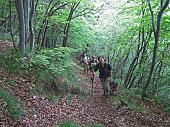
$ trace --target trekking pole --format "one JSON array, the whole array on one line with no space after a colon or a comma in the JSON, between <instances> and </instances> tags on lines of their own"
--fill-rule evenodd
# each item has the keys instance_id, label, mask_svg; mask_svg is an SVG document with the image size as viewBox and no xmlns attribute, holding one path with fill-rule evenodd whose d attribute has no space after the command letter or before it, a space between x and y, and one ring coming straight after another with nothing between
<instances>
[{"instance_id":1,"label":"trekking pole","mask_svg":"<svg viewBox=\"0 0 170 127\"><path fill-rule=\"evenodd\" d=\"M91 79L92 83L91 97L92 96L93 96L94 83L94 73L93 71Z\"/></svg>"}]
</instances>

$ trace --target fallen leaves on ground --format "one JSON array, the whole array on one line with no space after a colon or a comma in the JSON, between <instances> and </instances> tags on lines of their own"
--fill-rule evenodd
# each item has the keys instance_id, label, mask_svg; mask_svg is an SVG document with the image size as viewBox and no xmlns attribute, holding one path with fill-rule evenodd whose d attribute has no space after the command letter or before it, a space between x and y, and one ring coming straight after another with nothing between
<instances>
[{"instance_id":1,"label":"fallen leaves on ground","mask_svg":"<svg viewBox=\"0 0 170 127\"><path fill-rule=\"evenodd\" d=\"M102 95L102 88L98 78L95 78L94 87L94 94L91 98L90 92L87 96L85 100L81 101L79 99L79 95L72 95L70 100L67 95L61 95L59 101L55 102L50 101L42 95L38 95L30 94L31 89L34 84L31 83L29 79L25 79L22 77L13 76L4 70L0 68L0 77L1 75L0 83L0 87L9 90L11 94L15 95L22 103L23 109L23 114L22 118L17 121L12 120L9 115L5 108L4 102L0 98L0 127L54 127L64 120L73 120L81 126L85 127L93 123L100 123L108 127L170 127L170 119L163 112L159 111L159 113L150 112L148 113L144 113L138 112L127 107L123 107L118 110L115 105L113 105L112 101L112 97L119 95L115 93L116 94L112 96L106 97ZM87 89L91 90L91 86L90 77L80 74L80 77L88 78L85 82L80 80L80 85L83 89ZM7 87L5 83L6 80L13 81L13 85Z\"/></svg>"}]
</instances>

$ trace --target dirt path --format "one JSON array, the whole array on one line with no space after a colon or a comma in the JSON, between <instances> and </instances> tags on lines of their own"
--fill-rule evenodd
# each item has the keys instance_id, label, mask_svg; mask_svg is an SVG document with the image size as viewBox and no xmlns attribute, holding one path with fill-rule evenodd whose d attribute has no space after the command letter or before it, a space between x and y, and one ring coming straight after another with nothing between
<instances>
[{"instance_id":1,"label":"dirt path","mask_svg":"<svg viewBox=\"0 0 170 127\"><path fill-rule=\"evenodd\" d=\"M16 80L15 88L14 93L22 102L23 107L24 111L24 114L20 120L14 121L9 117L7 113L0 110L0 127L56 127L61 122L65 120L73 120L83 127L86 127L92 123L100 123L107 127L170 127L170 120L166 116L161 114L141 113L133 110L127 107L122 108L118 109L112 102L112 98L117 95L106 97L102 96L102 88L97 77L94 86L94 96L85 95L86 99L82 101L79 100L79 95L63 95L58 102L54 103L49 101L41 95L34 95L30 94L31 87L26 79L24 80L17 77L13 77L13 80ZM82 82L82 87L90 89L91 87L90 82ZM3 73L1 69L1 77L9 75ZM1 81L3 84L3 77ZM83 76L85 79L85 75L80 75ZM18 81L21 80L21 82Z\"/></svg>"}]
</instances>

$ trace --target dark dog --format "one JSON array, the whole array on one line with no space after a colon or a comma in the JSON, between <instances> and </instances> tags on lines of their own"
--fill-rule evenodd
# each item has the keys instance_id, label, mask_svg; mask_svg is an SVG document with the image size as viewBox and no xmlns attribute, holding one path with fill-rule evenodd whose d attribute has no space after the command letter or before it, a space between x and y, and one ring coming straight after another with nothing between
<instances>
[{"instance_id":1,"label":"dark dog","mask_svg":"<svg viewBox=\"0 0 170 127\"><path fill-rule=\"evenodd\" d=\"M110 88L110 92L118 91L117 90L117 86L119 85L115 82L113 81L109 84Z\"/></svg>"}]
</instances>

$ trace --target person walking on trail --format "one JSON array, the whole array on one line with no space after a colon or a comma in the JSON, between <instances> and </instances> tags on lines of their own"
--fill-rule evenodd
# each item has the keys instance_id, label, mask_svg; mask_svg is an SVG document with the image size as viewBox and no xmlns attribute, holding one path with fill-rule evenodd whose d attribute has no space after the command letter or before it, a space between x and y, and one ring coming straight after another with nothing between
<instances>
[{"instance_id":1,"label":"person walking on trail","mask_svg":"<svg viewBox=\"0 0 170 127\"><path fill-rule=\"evenodd\" d=\"M94 86L93 87L94 83L94 80L95 76L93 72L94 72L94 68L97 64L98 62L96 58L96 56L92 56L92 57L89 63L90 73L91 78L92 86L91 96L93 96Z\"/></svg>"},{"instance_id":2,"label":"person walking on trail","mask_svg":"<svg viewBox=\"0 0 170 127\"><path fill-rule=\"evenodd\" d=\"M95 66L93 74L94 72L94 75L96 71L99 70L99 76L101 84L102 84L104 95L109 95L110 90L110 86L109 85L112 81L112 69L110 64L105 62L105 60L103 56L99 56L98 59L99 63Z\"/></svg>"},{"instance_id":3,"label":"person walking on trail","mask_svg":"<svg viewBox=\"0 0 170 127\"><path fill-rule=\"evenodd\" d=\"M91 74L91 80L95 80L94 79L94 73L93 74L94 69L98 62L95 55L93 55L89 63L89 66ZM92 78L93 78L93 79L92 79Z\"/></svg>"},{"instance_id":4,"label":"person walking on trail","mask_svg":"<svg viewBox=\"0 0 170 127\"><path fill-rule=\"evenodd\" d=\"M81 55L81 62L83 66L84 72L86 74L88 74L89 69L88 66L88 60L87 51L87 47L86 49Z\"/></svg>"}]
</instances>

